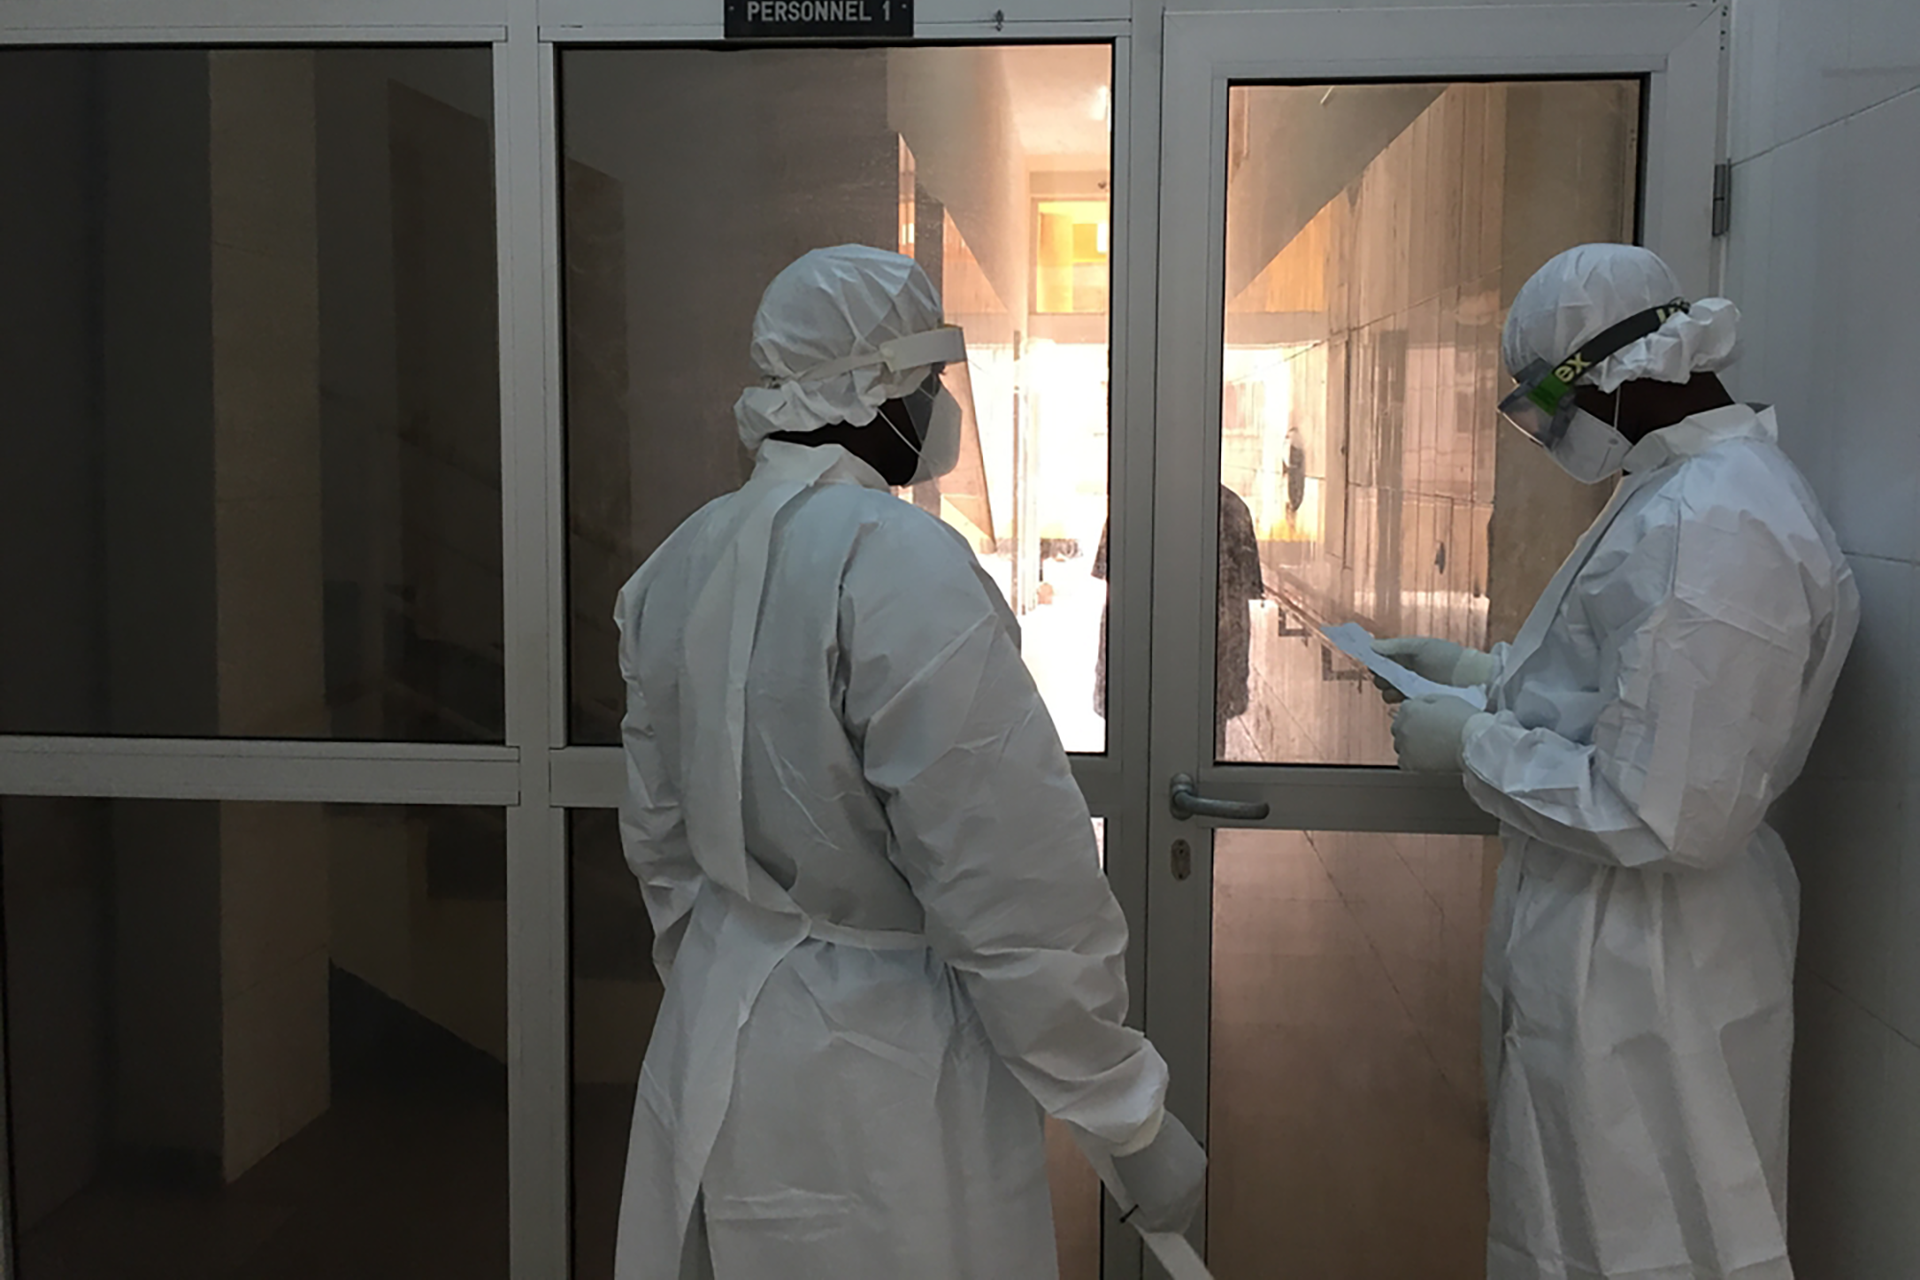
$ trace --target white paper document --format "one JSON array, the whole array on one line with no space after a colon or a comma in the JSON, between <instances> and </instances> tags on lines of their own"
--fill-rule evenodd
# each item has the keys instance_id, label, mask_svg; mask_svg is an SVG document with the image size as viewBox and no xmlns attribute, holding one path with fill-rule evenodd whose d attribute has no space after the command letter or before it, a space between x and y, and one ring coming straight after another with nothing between
<instances>
[{"instance_id":1,"label":"white paper document","mask_svg":"<svg viewBox=\"0 0 1920 1280\"><path fill-rule=\"evenodd\" d=\"M1350 622L1322 630L1325 638L1339 650L1360 662L1369 670L1386 680L1405 696L1411 698L1429 695L1451 696L1467 702L1478 710L1486 710L1486 692L1482 688L1444 685L1421 676L1375 650L1372 636L1357 623Z\"/></svg>"}]
</instances>

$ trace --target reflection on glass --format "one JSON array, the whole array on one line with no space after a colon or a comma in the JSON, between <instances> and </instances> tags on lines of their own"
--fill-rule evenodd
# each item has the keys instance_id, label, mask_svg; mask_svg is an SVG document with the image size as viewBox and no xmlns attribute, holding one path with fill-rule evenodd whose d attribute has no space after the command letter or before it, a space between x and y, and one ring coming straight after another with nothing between
<instances>
[{"instance_id":1,"label":"reflection on glass","mask_svg":"<svg viewBox=\"0 0 1920 1280\"><path fill-rule=\"evenodd\" d=\"M829 50L574 49L561 54L572 721L573 741L613 743L624 704L610 615L619 586L679 522L708 500L743 483L750 463L735 437L730 409L750 371L746 353L752 317L766 282L805 249L851 241L911 253L941 289L948 319L965 327L980 437L951 476L900 493L959 529L1020 616L1027 659L1069 750L1101 752L1107 739L1092 696L1105 586L1092 576L1093 552L1106 516L1111 49L1110 45Z\"/></svg>"},{"instance_id":2,"label":"reflection on glass","mask_svg":"<svg viewBox=\"0 0 1920 1280\"><path fill-rule=\"evenodd\" d=\"M1223 830L1217 833L1214 870L1208 1237L1210 1266L1221 1276L1294 1275L1363 1280L1477 1280L1485 1275L1487 1145L1478 1034L1478 979L1485 920L1485 879L1498 855L1497 842L1483 837Z\"/></svg>"},{"instance_id":3,"label":"reflection on glass","mask_svg":"<svg viewBox=\"0 0 1920 1280\"><path fill-rule=\"evenodd\" d=\"M0 142L0 383L9 388L0 445L0 732L499 741L503 735L500 471L490 53L484 49L0 51L0 112L16 124Z\"/></svg>"},{"instance_id":4,"label":"reflection on glass","mask_svg":"<svg viewBox=\"0 0 1920 1280\"><path fill-rule=\"evenodd\" d=\"M651 961L652 932L638 885L624 861L614 810L578 810L569 814L573 1102L574 1280L611 1280L617 1217L636 1082L664 991ZM1062 1280L1099 1280L1101 1185L1067 1130L1048 1120L1047 1149ZM1104 820L1095 818L1095 832L1104 856Z\"/></svg>"},{"instance_id":5,"label":"reflection on glass","mask_svg":"<svg viewBox=\"0 0 1920 1280\"><path fill-rule=\"evenodd\" d=\"M1513 293L1546 258L1579 242L1632 238L1640 87L1636 82L1579 82L1237 87L1231 90L1222 417L1220 614L1215 754L1231 761L1348 764L1392 763L1389 721L1362 670L1320 641L1314 628L1354 620L1376 635L1431 634L1479 647L1511 635L1607 492L1575 485L1527 442L1498 428L1495 406L1507 383L1499 361L1499 330ZM1244 537L1232 533L1244 505L1258 549L1260 583L1242 569Z\"/></svg>"},{"instance_id":6,"label":"reflection on glass","mask_svg":"<svg viewBox=\"0 0 1920 1280\"><path fill-rule=\"evenodd\" d=\"M0 801L11 1161L20 1280L76 1278L290 1280L399 1275L465 1280L507 1276L505 818L498 809L7 798Z\"/></svg>"}]
</instances>

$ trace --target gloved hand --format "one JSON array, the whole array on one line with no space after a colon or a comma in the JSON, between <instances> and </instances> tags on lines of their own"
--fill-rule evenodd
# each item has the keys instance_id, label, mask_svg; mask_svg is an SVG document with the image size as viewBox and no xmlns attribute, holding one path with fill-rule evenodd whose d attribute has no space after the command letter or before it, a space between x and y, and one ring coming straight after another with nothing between
<instances>
[{"instance_id":1,"label":"gloved hand","mask_svg":"<svg viewBox=\"0 0 1920 1280\"><path fill-rule=\"evenodd\" d=\"M1374 650L1429 680L1448 685L1469 687L1487 685L1496 674L1496 661L1491 654L1463 646L1451 641L1429 637L1401 637L1377 640L1374 644ZM1389 705L1403 701L1403 695L1382 677L1374 675L1374 682Z\"/></svg>"},{"instance_id":2,"label":"gloved hand","mask_svg":"<svg viewBox=\"0 0 1920 1280\"><path fill-rule=\"evenodd\" d=\"M1136 1201L1128 1211L1127 1221L1149 1231L1183 1233L1189 1226L1202 1198L1207 1164L1204 1150L1177 1116L1168 1111L1155 1138L1137 1153L1112 1158L1123 1187Z\"/></svg>"},{"instance_id":3,"label":"gloved hand","mask_svg":"<svg viewBox=\"0 0 1920 1280\"><path fill-rule=\"evenodd\" d=\"M1459 772L1463 766L1464 735L1471 720L1477 715L1484 714L1462 699L1453 696L1429 694L1403 703L1395 714L1392 733L1401 769L1416 772Z\"/></svg>"}]
</instances>

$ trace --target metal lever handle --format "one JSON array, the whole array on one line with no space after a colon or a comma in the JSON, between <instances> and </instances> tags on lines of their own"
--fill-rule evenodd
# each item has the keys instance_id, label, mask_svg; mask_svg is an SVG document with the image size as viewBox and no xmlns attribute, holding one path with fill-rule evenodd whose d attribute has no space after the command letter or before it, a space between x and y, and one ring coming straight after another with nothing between
<instances>
[{"instance_id":1,"label":"metal lever handle","mask_svg":"<svg viewBox=\"0 0 1920 1280\"><path fill-rule=\"evenodd\" d=\"M1270 805L1265 802L1236 801L1205 797L1199 794L1193 778L1186 774L1178 774L1171 781L1170 803L1173 814L1179 819L1208 818L1232 821L1258 821L1266 819L1270 813Z\"/></svg>"}]
</instances>

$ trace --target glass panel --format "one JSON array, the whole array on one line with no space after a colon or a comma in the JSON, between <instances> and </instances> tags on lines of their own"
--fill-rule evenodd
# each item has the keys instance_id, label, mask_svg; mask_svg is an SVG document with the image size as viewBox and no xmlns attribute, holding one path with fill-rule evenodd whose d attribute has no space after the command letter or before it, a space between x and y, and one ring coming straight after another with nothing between
<instances>
[{"instance_id":1,"label":"glass panel","mask_svg":"<svg viewBox=\"0 0 1920 1280\"><path fill-rule=\"evenodd\" d=\"M499 809L11 798L0 800L11 1152L20 1280L165 1280L186 1276L265 1280L507 1276L505 817Z\"/></svg>"},{"instance_id":2,"label":"glass panel","mask_svg":"<svg viewBox=\"0 0 1920 1280\"><path fill-rule=\"evenodd\" d=\"M637 883L624 861L615 811L580 810L570 813L573 1109L574 1271L575 1280L611 1280L617 1217L636 1082L664 991L651 962L652 931ZM1049 1119L1046 1139L1062 1280L1099 1280L1101 1185L1066 1129ZM1104 820L1095 819L1096 835L1104 848Z\"/></svg>"},{"instance_id":3,"label":"glass panel","mask_svg":"<svg viewBox=\"0 0 1920 1280\"><path fill-rule=\"evenodd\" d=\"M1507 304L1532 272L1554 253L1581 242L1633 238L1640 88L1637 80L1403 85L1235 86L1230 95L1216 693L1216 758L1242 762L1392 764L1389 718L1361 669L1322 641L1313 628L1355 620L1377 636L1428 633L1478 647L1511 637L1564 554L1607 499L1605 486L1576 486L1535 446L1497 425L1496 402L1509 384L1500 366L1499 336Z\"/></svg>"},{"instance_id":4,"label":"glass panel","mask_svg":"<svg viewBox=\"0 0 1920 1280\"><path fill-rule=\"evenodd\" d=\"M573 1230L575 1280L612 1280L616 1228L636 1083L664 991L652 961L653 934L637 881L625 863L615 810L575 810L568 813L570 860Z\"/></svg>"},{"instance_id":5,"label":"glass panel","mask_svg":"<svg viewBox=\"0 0 1920 1280\"><path fill-rule=\"evenodd\" d=\"M1053 1198L1059 1280L1099 1280L1101 1273L1101 1210L1104 1191L1097 1175L1066 1126L1050 1117L1046 1121L1046 1142L1049 1180Z\"/></svg>"},{"instance_id":6,"label":"glass panel","mask_svg":"<svg viewBox=\"0 0 1920 1280\"><path fill-rule=\"evenodd\" d=\"M613 744L624 705L610 614L620 585L683 518L745 480L751 463L736 437L730 406L754 374L746 356L753 315L767 281L804 250L845 241L911 253L942 289L948 318L966 328L980 432L954 474L900 495L947 520L968 539L1021 618L1029 664L1071 751L1102 752L1106 733L1094 675L1101 666L1105 587L1094 561L1106 515L1111 47L1081 46L801 50L575 49L562 52L572 740Z\"/></svg>"},{"instance_id":7,"label":"glass panel","mask_svg":"<svg viewBox=\"0 0 1920 1280\"><path fill-rule=\"evenodd\" d=\"M500 741L502 737L501 501L490 51L373 49L5 51L0 62L0 381L10 389L0 439L0 732Z\"/></svg>"},{"instance_id":8,"label":"glass panel","mask_svg":"<svg viewBox=\"0 0 1920 1280\"><path fill-rule=\"evenodd\" d=\"M1478 1034L1480 950L1498 845L1492 838L1222 829L1215 834L1212 973L1209 1262L1218 1276L1337 1276L1344 1280L1477 1280L1485 1275L1487 1137Z\"/></svg>"}]
</instances>

